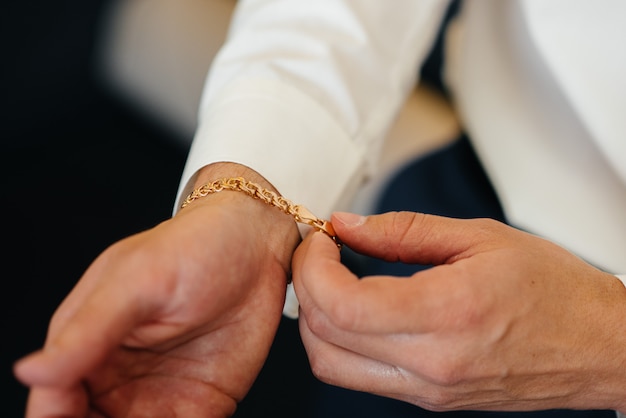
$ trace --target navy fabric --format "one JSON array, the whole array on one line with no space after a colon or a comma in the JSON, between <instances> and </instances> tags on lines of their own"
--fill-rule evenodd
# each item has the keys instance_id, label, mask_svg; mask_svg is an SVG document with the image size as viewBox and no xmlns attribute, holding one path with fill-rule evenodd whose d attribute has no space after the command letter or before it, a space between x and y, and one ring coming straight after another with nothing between
<instances>
[{"instance_id":1,"label":"navy fabric","mask_svg":"<svg viewBox=\"0 0 626 418\"><path fill-rule=\"evenodd\" d=\"M505 222L503 212L494 191L467 138L463 137L450 145L412 163L400 171L391 182L381 198L377 213L404 210L428 213L460 218L488 217ZM509 413L505 412L474 412L466 411L437 413L424 410L408 403L334 387L316 381L311 387L310 396L303 408L302 416L311 418L356 417L386 417L390 418L411 417L452 417L467 418L472 417L521 418L615 418L614 411L577 411L561 410ZM368 258L366 263L353 267L358 275L385 274L404 276L429 266L419 266L385 262Z\"/></svg>"}]
</instances>

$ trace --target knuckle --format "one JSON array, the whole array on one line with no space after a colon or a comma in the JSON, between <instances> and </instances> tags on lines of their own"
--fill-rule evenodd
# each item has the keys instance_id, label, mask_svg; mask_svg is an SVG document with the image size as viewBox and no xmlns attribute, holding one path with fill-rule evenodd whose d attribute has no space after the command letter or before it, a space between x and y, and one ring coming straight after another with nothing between
<instances>
[{"instance_id":1,"label":"knuckle","mask_svg":"<svg viewBox=\"0 0 626 418\"><path fill-rule=\"evenodd\" d=\"M422 230L424 225L425 215L420 213L404 211L396 212L392 223L393 231L390 232L395 236L400 236L400 242L404 241L411 233L411 231Z\"/></svg>"},{"instance_id":2,"label":"knuckle","mask_svg":"<svg viewBox=\"0 0 626 418\"><path fill-rule=\"evenodd\" d=\"M307 325L309 329L313 334L319 338L325 339L325 338L329 333L329 326L328 321L324 318L322 314L318 312L317 314L315 313L307 315Z\"/></svg>"},{"instance_id":3,"label":"knuckle","mask_svg":"<svg viewBox=\"0 0 626 418\"><path fill-rule=\"evenodd\" d=\"M319 354L317 351L312 351L308 353L310 368L312 373L314 377L325 383L333 383L332 372L333 368L324 356Z\"/></svg>"},{"instance_id":4,"label":"knuckle","mask_svg":"<svg viewBox=\"0 0 626 418\"><path fill-rule=\"evenodd\" d=\"M504 226L501 222L494 219L488 218L477 218L469 220L473 228L474 233L480 236L485 239L492 239L495 237L501 236L504 230Z\"/></svg>"},{"instance_id":5,"label":"knuckle","mask_svg":"<svg viewBox=\"0 0 626 418\"><path fill-rule=\"evenodd\" d=\"M321 335L328 335L328 332L333 331L338 329L344 331L351 331L358 330L360 324L368 324L367 317L364 317L367 307L362 303L362 299L356 297L350 300L338 300L331 303L326 307L323 313L320 312L312 319L313 323L309 325L315 333ZM345 291L356 296L358 290L352 291Z\"/></svg>"},{"instance_id":6,"label":"knuckle","mask_svg":"<svg viewBox=\"0 0 626 418\"><path fill-rule=\"evenodd\" d=\"M394 212L389 212L385 215L388 220L384 225L383 234L385 239L383 241L388 247L384 252L386 261L392 262L399 261L403 258L399 255L405 247L413 247L419 243L419 238L429 233L428 228L424 222L426 215L421 213L406 211L398 211ZM417 235L415 231L421 231Z\"/></svg>"},{"instance_id":7,"label":"knuckle","mask_svg":"<svg viewBox=\"0 0 626 418\"><path fill-rule=\"evenodd\" d=\"M466 380L467 376L467 366L468 362L458 355L456 351L441 352L436 357L427 359L420 364L415 366L421 369L423 375L433 386L438 388L449 389L457 386Z\"/></svg>"},{"instance_id":8,"label":"knuckle","mask_svg":"<svg viewBox=\"0 0 626 418\"><path fill-rule=\"evenodd\" d=\"M357 323L356 317L359 316L357 312L342 304L335 304L325 312L317 311L310 313L307 317L307 325L311 332L319 338L329 341L338 332L353 331Z\"/></svg>"},{"instance_id":9,"label":"knuckle","mask_svg":"<svg viewBox=\"0 0 626 418\"><path fill-rule=\"evenodd\" d=\"M349 303L335 304L329 313L329 317L333 324L339 329L347 331L356 329L358 325L358 319L361 306Z\"/></svg>"},{"instance_id":10,"label":"knuckle","mask_svg":"<svg viewBox=\"0 0 626 418\"><path fill-rule=\"evenodd\" d=\"M436 385L440 387L451 387L456 385L462 380L460 374L460 370L453 364L449 362L444 363L439 361L439 367L431 372L430 378L432 382Z\"/></svg>"},{"instance_id":11,"label":"knuckle","mask_svg":"<svg viewBox=\"0 0 626 418\"><path fill-rule=\"evenodd\" d=\"M448 391L438 388L431 393L426 401L421 404L424 408L434 412L445 412L457 409L456 404L457 398Z\"/></svg>"}]
</instances>

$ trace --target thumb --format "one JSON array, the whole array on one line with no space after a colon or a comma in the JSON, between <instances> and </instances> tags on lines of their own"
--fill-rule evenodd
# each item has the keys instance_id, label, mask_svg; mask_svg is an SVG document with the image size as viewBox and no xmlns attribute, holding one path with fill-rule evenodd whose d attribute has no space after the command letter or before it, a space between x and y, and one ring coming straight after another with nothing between
<instances>
[{"instance_id":1,"label":"thumb","mask_svg":"<svg viewBox=\"0 0 626 418\"><path fill-rule=\"evenodd\" d=\"M364 216L345 212L334 212L331 219L333 227L342 242L356 252L387 261L438 265L452 262L476 252L479 247L489 242L493 237L491 225L496 225L496 221L484 219L459 219L406 211L390 212L377 215Z\"/></svg>"}]
</instances>

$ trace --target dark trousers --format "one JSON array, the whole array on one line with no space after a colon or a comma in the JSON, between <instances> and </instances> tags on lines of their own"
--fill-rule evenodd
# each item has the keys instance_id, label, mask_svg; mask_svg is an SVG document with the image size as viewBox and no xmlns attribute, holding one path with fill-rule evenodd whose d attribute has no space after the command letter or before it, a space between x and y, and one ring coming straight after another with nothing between
<instances>
[{"instance_id":1,"label":"dark trousers","mask_svg":"<svg viewBox=\"0 0 626 418\"><path fill-rule=\"evenodd\" d=\"M377 209L379 213L391 211L406 210L463 218L487 217L506 222L502 209L490 183L481 166L467 138L462 137L450 145L412 163L403 169L394 177L381 198ZM543 417L578 418L605 417L615 418L614 411L575 411L561 410L515 413L493 412L456 412L436 413L424 410L403 402L338 388L317 382L312 385L302 416L323 418L368 417L386 418L413 417L506 417L536 418ZM388 263L378 260L368 259L353 267L358 275L384 274L405 276L428 266L405 265L397 263Z\"/></svg>"}]
</instances>

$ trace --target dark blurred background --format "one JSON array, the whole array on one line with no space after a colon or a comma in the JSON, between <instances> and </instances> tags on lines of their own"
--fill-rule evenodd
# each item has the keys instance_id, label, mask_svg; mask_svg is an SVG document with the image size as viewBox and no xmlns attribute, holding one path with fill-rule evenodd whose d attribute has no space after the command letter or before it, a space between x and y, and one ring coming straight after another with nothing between
<instances>
[{"instance_id":1,"label":"dark blurred background","mask_svg":"<svg viewBox=\"0 0 626 418\"><path fill-rule=\"evenodd\" d=\"M4 1L0 7L0 41L2 45L0 131L1 202L3 227L2 261L4 266L2 300L2 399L0 417L22 417L28 391L12 375L12 365L16 359L42 346L50 317L93 259L110 244L124 237L151 227L169 217L187 152L188 138L177 138L174 133L146 118L98 81L96 55L102 15L110 4L108 0ZM302 404L303 388L313 382L297 332L296 321L284 320L265 368L237 414L241 417L277 416L282 411L297 411ZM423 70L426 76L432 73L436 84L439 55L436 47L431 62Z\"/></svg>"},{"instance_id":2,"label":"dark blurred background","mask_svg":"<svg viewBox=\"0 0 626 418\"><path fill-rule=\"evenodd\" d=\"M36 0L31 2L7 1L0 6L0 38L2 43L1 120L1 201L3 229L2 259L4 267L1 312L3 335L2 362L3 390L0 417L23 417L27 391L12 376L12 362L42 345L50 316L95 256L111 243L125 236L152 226L169 217L186 153L167 133L140 117L94 80L94 48L101 14L107 0L79 1L75 0L47 1Z\"/></svg>"}]
</instances>

